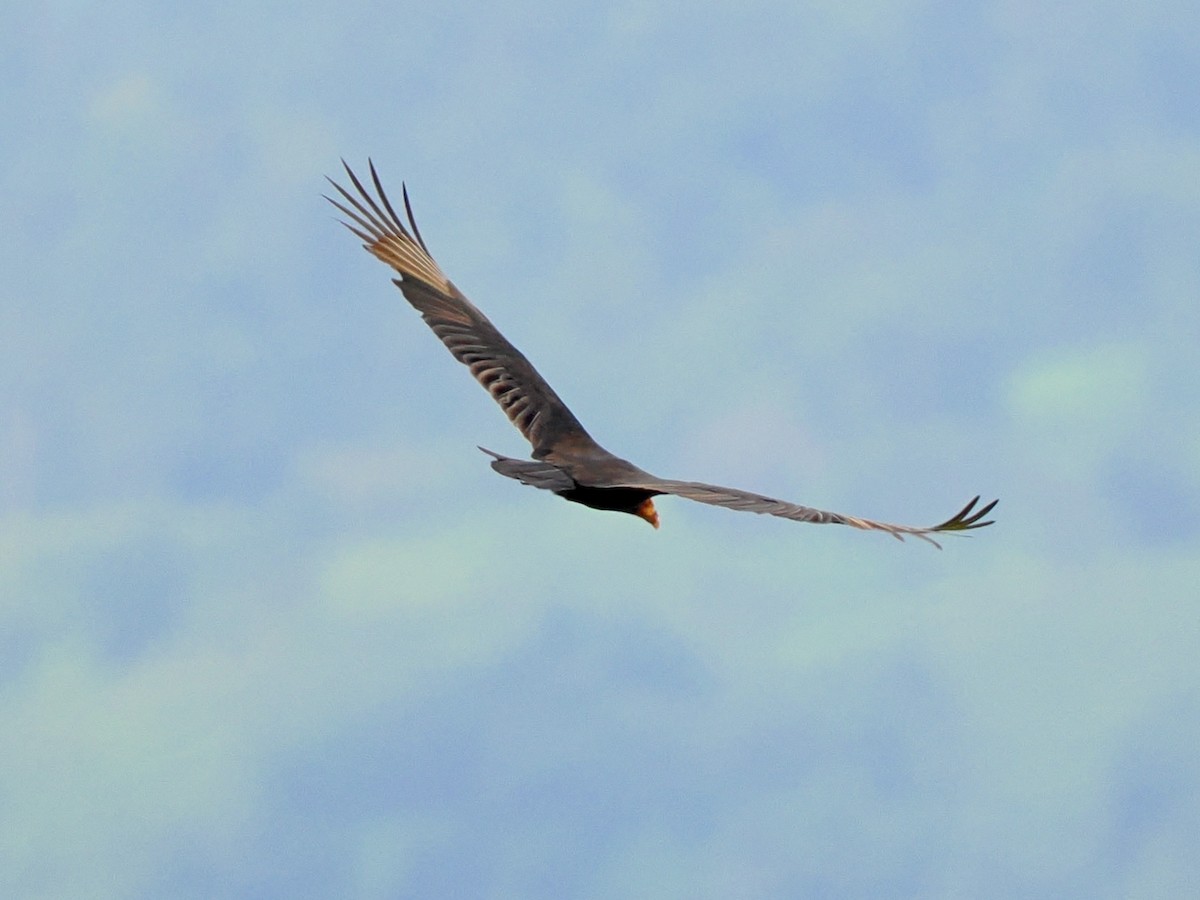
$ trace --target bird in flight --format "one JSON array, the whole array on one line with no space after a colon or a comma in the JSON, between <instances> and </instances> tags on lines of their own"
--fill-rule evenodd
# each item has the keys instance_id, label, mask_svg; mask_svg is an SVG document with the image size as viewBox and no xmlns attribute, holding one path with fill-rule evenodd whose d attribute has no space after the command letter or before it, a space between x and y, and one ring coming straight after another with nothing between
<instances>
[{"instance_id":1,"label":"bird in flight","mask_svg":"<svg viewBox=\"0 0 1200 900\"><path fill-rule=\"evenodd\" d=\"M993 523L983 520L996 504L995 500L976 510L978 495L954 516L938 525L923 527L887 523L808 507L745 491L703 483L659 478L602 448L530 363L444 274L428 250L414 220L406 186L401 186L407 227L390 203L372 162L369 166L374 197L344 161L343 166L358 196L327 178L344 202L325 196L348 219L341 222L364 243L364 248L400 274L393 281L441 341L491 395L532 446L531 460L510 458L481 447L498 473L595 509L618 511L634 515L659 528L659 518L652 498L668 494L716 506L771 515L802 522L846 525L861 529L885 532L901 540L912 535L940 547L931 534L970 531Z\"/></svg>"}]
</instances>

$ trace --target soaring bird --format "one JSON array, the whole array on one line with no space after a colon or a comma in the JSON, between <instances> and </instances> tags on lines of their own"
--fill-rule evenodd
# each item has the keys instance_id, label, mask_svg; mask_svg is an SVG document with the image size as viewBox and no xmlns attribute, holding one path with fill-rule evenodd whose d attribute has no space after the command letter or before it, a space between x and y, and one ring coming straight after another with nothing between
<instances>
[{"instance_id":1,"label":"soaring bird","mask_svg":"<svg viewBox=\"0 0 1200 900\"><path fill-rule=\"evenodd\" d=\"M348 219L341 222L364 243L364 248L399 274L393 281L449 351L483 385L532 446L531 460L516 459L479 447L492 458L490 466L500 474L595 509L617 511L634 515L659 528L659 517L652 498L662 495L673 495L708 504L818 524L832 523L888 533L900 540L910 534L941 548L931 534L968 531L993 524L983 520L996 504L995 500L976 510L978 495L958 513L940 524L925 527L894 524L807 507L750 492L703 483L659 478L606 450L597 443L531 363L446 276L428 250L415 222L406 186L401 186L407 227L390 203L373 164L369 162L374 197L344 161L343 166L358 196L327 178L344 202L325 196Z\"/></svg>"}]
</instances>

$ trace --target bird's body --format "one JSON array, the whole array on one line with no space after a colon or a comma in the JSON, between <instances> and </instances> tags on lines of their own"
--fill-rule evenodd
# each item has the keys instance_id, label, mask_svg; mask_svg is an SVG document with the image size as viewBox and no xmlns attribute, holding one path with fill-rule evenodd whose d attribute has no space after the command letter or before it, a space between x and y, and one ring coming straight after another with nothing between
<instances>
[{"instance_id":1,"label":"bird's body","mask_svg":"<svg viewBox=\"0 0 1200 900\"><path fill-rule=\"evenodd\" d=\"M965 531L993 524L982 520L995 505L996 500L975 511L978 496L953 518L933 527L898 525L815 509L744 491L701 483L661 479L614 455L597 443L533 366L447 278L427 250L413 217L406 190L403 195L408 225L407 229L389 202L372 164L370 170L376 197L371 195L347 165L345 169L359 196L330 181L349 205L327 198L352 221L342 223L363 240L365 249L400 273L395 284L450 351L489 392L532 446L531 460L512 459L485 449L496 472L588 507L634 514L658 528L659 520L652 498L668 494L733 509L768 514L803 522L843 524L862 529L883 531L901 539L908 534L936 544L930 533Z\"/></svg>"},{"instance_id":2,"label":"bird's body","mask_svg":"<svg viewBox=\"0 0 1200 900\"><path fill-rule=\"evenodd\" d=\"M664 492L634 485L659 480L628 462L613 455L596 445L595 450L586 456L563 459L556 463L512 459L483 448L484 452L493 457L492 466L496 471L532 486L550 490L568 500L596 509L632 513L658 527L658 517L651 498Z\"/></svg>"}]
</instances>

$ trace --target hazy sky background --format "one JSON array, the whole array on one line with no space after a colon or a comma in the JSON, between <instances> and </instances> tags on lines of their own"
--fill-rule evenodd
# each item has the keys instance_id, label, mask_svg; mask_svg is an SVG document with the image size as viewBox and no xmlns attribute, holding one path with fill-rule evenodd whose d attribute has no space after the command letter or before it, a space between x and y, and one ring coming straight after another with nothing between
<instances>
[{"instance_id":1,"label":"hazy sky background","mask_svg":"<svg viewBox=\"0 0 1200 900\"><path fill-rule=\"evenodd\" d=\"M1200 877L1200 12L1195 2L625 3L49 3L0 11L0 272L0 895L13 898L389 898L1186 897ZM921 523L940 521L975 493L1001 497L997 526L938 551L844 528L807 526L663 499L663 528L574 506L494 475L475 445L523 456L524 442L330 213L322 177L372 156L394 192L407 180L424 236L444 269L532 359L600 441L659 475L723 482L854 514Z\"/></svg>"}]
</instances>

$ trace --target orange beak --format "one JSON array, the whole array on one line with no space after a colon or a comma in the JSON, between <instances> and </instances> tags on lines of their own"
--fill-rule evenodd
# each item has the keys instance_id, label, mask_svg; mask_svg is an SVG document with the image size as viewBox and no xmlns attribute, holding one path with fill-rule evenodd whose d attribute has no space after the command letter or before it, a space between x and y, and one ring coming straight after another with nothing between
<instances>
[{"instance_id":1,"label":"orange beak","mask_svg":"<svg viewBox=\"0 0 1200 900\"><path fill-rule=\"evenodd\" d=\"M657 530L659 527L659 517L651 498L647 498L634 509L635 514L649 523Z\"/></svg>"}]
</instances>

